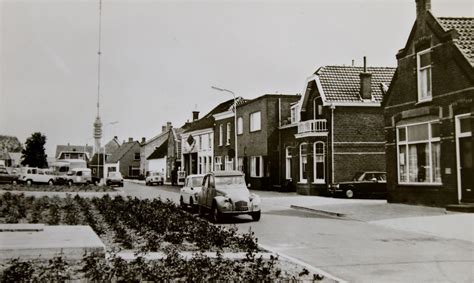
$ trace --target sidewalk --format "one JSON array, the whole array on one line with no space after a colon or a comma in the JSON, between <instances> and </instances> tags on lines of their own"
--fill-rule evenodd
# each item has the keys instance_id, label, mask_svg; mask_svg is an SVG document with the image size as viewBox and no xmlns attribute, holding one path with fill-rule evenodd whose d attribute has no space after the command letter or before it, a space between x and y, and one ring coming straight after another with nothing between
<instances>
[{"instance_id":1,"label":"sidewalk","mask_svg":"<svg viewBox=\"0 0 474 283\"><path fill-rule=\"evenodd\" d=\"M288 197L264 197L263 200L269 209L278 209L291 207L297 209L303 209L307 211L312 211L317 214L323 214L330 215L334 217L349 220L361 221L393 229L418 233L450 239L454 239L474 242L474 214L465 213L449 212L444 208L401 204L388 203L384 200L358 199L342 199L312 196L290 196Z\"/></svg>"}]
</instances>

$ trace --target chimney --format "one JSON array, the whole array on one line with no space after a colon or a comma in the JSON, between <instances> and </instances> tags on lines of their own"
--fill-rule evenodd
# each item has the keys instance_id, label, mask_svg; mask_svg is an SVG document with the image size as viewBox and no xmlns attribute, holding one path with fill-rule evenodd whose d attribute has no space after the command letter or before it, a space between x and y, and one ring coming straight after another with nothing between
<instances>
[{"instance_id":1,"label":"chimney","mask_svg":"<svg viewBox=\"0 0 474 283\"><path fill-rule=\"evenodd\" d=\"M415 0L416 2L416 15L418 19L420 16L424 16L424 15L426 12L431 10L431 0Z\"/></svg>"},{"instance_id":2,"label":"chimney","mask_svg":"<svg viewBox=\"0 0 474 283\"><path fill-rule=\"evenodd\" d=\"M199 119L199 111L194 111L192 112L193 116L193 121L195 121Z\"/></svg>"},{"instance_id":3,"label":"chimney","mask_svg":"<svg viewBox=\"0 0 474 283\"><path fill-rule=\"evenodd\" d=\"M166 130L168 131L171 130L172 126L172 123L171 122L167 122L166 126Z\"/></svg>"},{"instance_id":4,"label":"chimney","mask_svg":"<svg viewBox=\"0 0 474 283\"><path fill-rule=\"evenodd\" d=\"M166 127L164 124L162 127L162 133L166 132Z\"/></svg>"},{"instance_id":5,"label":"chimney","mask_svg":"<svg viewBox=\"0 0 474 283\"><path fill-rule=\"evenodd\" d=\"M360 73L360 94L362 99L367 100L372 100L371 89L372 74L367 71L366 57L364 55L363 59L364 63L364 68L363 72Z\"/></svg>"},{"instance_id":6,"label":"chimney","mask_svg":"<svg viewBox=\"0 0 474 283\"><path fill-rule=\"evenodd\" d=\"M114 139L117 140L118 140L118 136L114 136Z\"/></svg>"},{"instance_id":7,"label":"chimney","mask_svg":"<svg viewBox=\"0 0 474 283\"><path fill-rule=\"evenodd\" d=\"M142 137L141 142L143 145L146 141L146 138L144 137Z\"/></svg>"},{"instance_id":8,"label":"chimney","mask_svg":"<svg viewBox=\"0 0 474 283\"><path fill-rule=\"evenodd\" d=\"M128 140L128 142L133 142L133 138L131 137L129 137Z\"/></svg>"}]
</instances>

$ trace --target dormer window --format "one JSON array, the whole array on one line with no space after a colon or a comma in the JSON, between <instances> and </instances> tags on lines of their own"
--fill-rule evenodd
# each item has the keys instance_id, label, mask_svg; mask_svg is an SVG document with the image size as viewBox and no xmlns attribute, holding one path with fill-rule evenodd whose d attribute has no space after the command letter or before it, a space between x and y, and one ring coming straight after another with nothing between
<instances>
[{"instance_id":1,"label":"dormer window","mask_svg":"<svg viewBox=\"0 0 474 283\"><path fill-rule=\"evenodd\" d=\"M431 52L428 48L428 50L422 51L417 54L417 69L418 91L418 102L426 101L430 101L432 99L432 95L431 62Z\"/></svg>"}]
</instances>

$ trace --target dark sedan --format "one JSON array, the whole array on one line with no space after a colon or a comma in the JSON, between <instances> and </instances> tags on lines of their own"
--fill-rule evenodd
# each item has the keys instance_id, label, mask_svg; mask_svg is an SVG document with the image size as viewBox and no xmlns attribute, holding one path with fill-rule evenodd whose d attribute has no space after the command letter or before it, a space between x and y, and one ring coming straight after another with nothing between
<instances>
[{"instance_id":1,"label":"dark sedan","mask_svg":"<svg viewBox=\"0 0 474 283\"><path fill-rule=\"evenodd\" d=\"M6 183L13 184L17 184L18 176L16 175L11 174L5 169L7 168L1 168L0 166L0 183Z\"/></svg>"},{"instance_id":2,"label":"dark sedan","mask_svg":"<svg viewBox=\"0 0 474 283\"><path fill-rule=\"evenodd\" d=\"M352 198L356 196L369 196L386 197L387 192L386 179L386 172L357 172L354 177L352 181L338 183L332 185L329 189L330 193L334 196L344 196L348 198Z\"/></svg>"}]
</instances>

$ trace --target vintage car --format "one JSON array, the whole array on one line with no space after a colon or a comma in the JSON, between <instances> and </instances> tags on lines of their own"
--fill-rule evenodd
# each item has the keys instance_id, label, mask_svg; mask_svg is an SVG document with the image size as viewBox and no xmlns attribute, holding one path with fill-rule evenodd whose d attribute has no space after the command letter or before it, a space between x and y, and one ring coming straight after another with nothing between
<instances>
[{"instance_id":1,"label":"vintage car","mask_svg":"<svg viewBox=\"0 0 474 283\"><path fill-rule=\"evenodd\" d=\"M8 173L7 169L4 167L0 167L0 183L17 184L18 178L18 176L13 174Z\"/></svg>"},{"instance_id":2,"label":"vintage car","mask_svg":"<svg viewBox=\"0 0 474 283\"><path fill-rule=\"evenodd\" d=\"M386 179L386 172L368 171L370 172L357 172L354 176L352 181L337 183L330 186L329 191L333 196L344 196L348 198L352 198L356 196L371 196L386 197L387 192Z\"/></svg>"},{"instance_id":3,"label":"vintage car","mask_svg":"<svg viewBox=\"0 0 474 283\"><path fill-rule=\"evenodd\" d=\"M116 172L109 172L108 176L106 177L105 182L107 186L114 186L123 187L123 178L120 172L118 171Z\"/></svg>"},{"instance_id":4,"label":"vintage car","mask_svg":"<svg viewBox=\"0 0 474 283\"><path fill-rule=\"evenodd\" d=\"M189 206L194 211L197 207L197 199L198 195L201 191L202 183L204 177L203 173L198 175L191 175L187 176L185 180L184 187L180 189L180 205L183 209Z\"/></svg>"},{"instance_id":5,"label":"vintage car","mask_svg":"<svg viewBox=\"0 0 474 283\"><path fill-rule=\"evenodd\" d=\"M158 185L163 185L164 183L164 174L161 172L151 171L150 173L149 171L145 180L145 183L147 186L155 184Z\"/></svg>"},{"instance_id":6,"label":"vintage car","mask_svg":"<svg viewBox=\"0 0 474 283\"><path fill-rule=\"evenodd\" d=\"M56 181L57 176L52 173L54 172L49 171L49 170L37 168L25 167L26 168L22 168L22 170L18 179L18 182L24 183L29 186L33 184L33 183L54 185Z\"/></svg>"},{"instance_id":7,"label":"vintage car","mask_svg":"<svg viewBox=\"0 0 474 283\"><path fill-rule=\"evenodd\" d=\"M198 196L198 207L200 215L204 215L205 212L209 211L214 222L220 222L224 216L230 215L249 214L255 222L261 219L261 210L260 205L261 201L258 195L249 192L245 182L244 174L238 171L217 171L209 173L204 176L202 188L200 193Z\"/></svg>"},{"instance_id":8,"label":"vintage car","mask_svg":"<svg viewBox=\"0 0 474 283\"><path fill-rule=\"evenodd\" d=\"M91 169L87 168L74 168L66 174L65 178L65 182L70 186L74 184L88 184L92 183Z\"/></svg>"}]
</instances>

